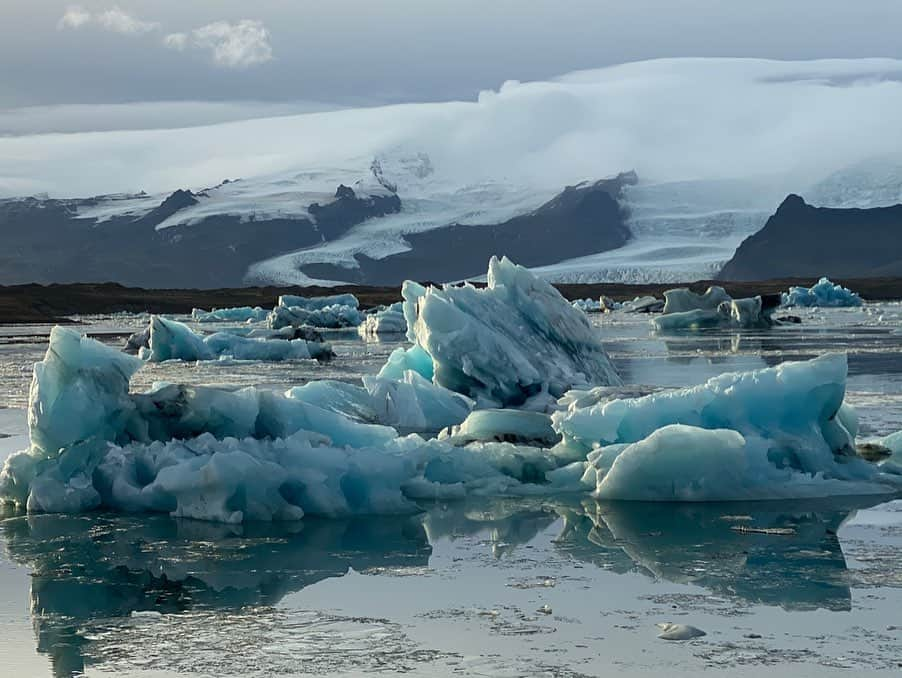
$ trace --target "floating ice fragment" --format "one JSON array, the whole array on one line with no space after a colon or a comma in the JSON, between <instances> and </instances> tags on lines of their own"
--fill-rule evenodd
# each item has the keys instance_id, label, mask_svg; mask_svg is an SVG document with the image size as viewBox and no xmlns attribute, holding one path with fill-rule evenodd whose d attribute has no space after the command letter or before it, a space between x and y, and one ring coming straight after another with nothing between
<instances>
[{"instance_id":1,"label":"floating ice fragment","mask_svg":"<svg viewBox=\"0 0 902 678\"><path fill-rule=\"evenodd\" d=\"M407 325L402 308L402 302L398 302L389 306L367 315L366 316L363 323L358 327L358 332L364 337L377 336L383 334L397 334L406 333L407 329Z\"/></svg>"},{"instance_id":2,"label":"floating ice fragment","mask_svg":"<svg viewBox=\"0 0 902 678\"><path fill-rule=\"evenodd\" d=\"M267 320L271 328L278 329L285 327L306 325L325 328L334 328L355 327L363 323L364 316L359 310L359 302L353 294L340 294L323 297L304 297L292 295L283 295L279 297L278 303L269 315Z\"/></svg>"},{"instance_id":3,"label":"floating ice fragment","mask_svg":"<svg viewBox=\"0 0 902 678\"><path fill-rule=\"evenodd\" d=\"M665 302L663 313L667 314L680 313L697 310L703 310L712 311L717 309L722 302L729 302L733 299L727 294L723 287L717 286L709 286L703 295L693 292L687 288L670 289L664 292Z\"/></svg>"},{"instance_id":4,"label":"floating ice fragment","mask_svg":"<svg viewBox=\"0 0 902 678\"><path fill-rule=\"evenodd\" d=\"M256 307L243 306L245 307L236 307L217 309L210 311L205 311L204 309L194 308L191 313L193 321L201 323L222 322L261 322L266 320L270 312L258 306Z\"/></svg>"},{"instance_id":5,"label":"floating ice fragment","mask_svg":"<svg viewBox=\"0 0 902 678\"><path fill-rule=\"evenodd\" d=\"M689 625L673 623L667 623L659 623L655 625L662 631L658 634L658 638L674 641L680 641L687 640L708 635L699 628Z\"/></svg>"},{"instance_id":6,"label":"floating ice fragment","mask_svg":"<svg viewBox=\"0 0 902 678\"><path fill-rule=\"evenodd\" d=\"M273 332L274 338L242 336L232 331L224 331L206 336L199 335L185 324L158 316L152 316L150 323L148 346L139 352L140 357L152 362L160 362L168 360L182 360L187 361L212 360L226 356L239 360L277 361L316 358L321 360L332 356L331 346L326 342L284 338Z\"/></svg>"}]
</instances>

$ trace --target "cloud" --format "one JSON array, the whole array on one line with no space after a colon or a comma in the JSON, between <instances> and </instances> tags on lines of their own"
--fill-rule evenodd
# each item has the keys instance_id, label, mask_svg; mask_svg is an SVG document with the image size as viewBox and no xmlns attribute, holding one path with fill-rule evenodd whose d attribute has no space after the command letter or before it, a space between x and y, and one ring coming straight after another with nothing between
<instances>
[{"instance_id":1,"label":"cloud","mask_svg":"<svg viewBox=\"0 0 902 678\"><path fill-rule=\"evenodd\" d=\"M82 7L77 5L73 5L68 7L63 15L60 19L57 25L59 30L70 29L77 29L88 23L92 20L92 15Z\"/></svg>"},{"instance_id":2,"label":"cloud","mask_svg":"<svg viewBox=\"0 0 902 678\"><path fill-rule=\"evenodd\" d=\"M791 191L805 195L811 185L836 171L878 155L902 154L902 61L879 59L788 62L741 59L668 59L582 72L543 82L510 83L475 100L365 108L236 122L190 128L0 137L0 195L44 191L57 195L80 196L142 188L152 192L215 184L225 177L258 177L345 168L365 173L372 156L408 149L429 154L437 176L450 187L502 179L515 185L552 189L634 168L645 182L732 179L756 182L736 200L757 209L761 199L772 209L771 181L781 196Z\"/></svg>"},{"instance_id":3,"label":"cloud","mask_svg":"<svg viewBox=\"0 0 902 678\"><path fill-rule=\"evenodd\" d=\"M57 25L60 30L71 29L76 30L93 23L105 30L125 35L132 35L148 33L157 30L161 25L157 22L151 22L139 20L116 6L104 11L93 14L82 6L72 5L67 8Z\"/></svg>"},{"instance_id":4,"label":"cloud","mask_svg":"<svg viewBox=\"0 0 902 678\"><path fill-rule=\"evenodd\" d=\"M269 32L261 21L245 19L234 23L217 21L192 30L190 36L185 33L172 33L165 36L162 42L166 47L180 51L186 49L189 45L195 48L210 51L213 61L219 65L232 68L241 68L265 63L273 59L273 54L269 39Z\"/></svg>"},{"instance_id":5,"label":"cloud","mask_svg":"<svg viewBox=\"0 0 902 678\"><path fill-rule=\"evenodd\" d=\"M163 43L165 47L179 51L183 51L188 46L189 36L185 33L175 33L167 34L163 39Z\"/></svg>"},{"instance_id":6,"label":"cloud","mask_svg":"<svg viewBox=\"0 0 902 678\"><path fill-rule=\"evenodd\" d=\"M150 22L142 21L133 17L119 8L118 5L114 7L98 14L96 18L99 24L105 29L114 32L124 34L140 34L150 32L159 28L160 24L157 22Z\"/></svg>"}]
</instances>

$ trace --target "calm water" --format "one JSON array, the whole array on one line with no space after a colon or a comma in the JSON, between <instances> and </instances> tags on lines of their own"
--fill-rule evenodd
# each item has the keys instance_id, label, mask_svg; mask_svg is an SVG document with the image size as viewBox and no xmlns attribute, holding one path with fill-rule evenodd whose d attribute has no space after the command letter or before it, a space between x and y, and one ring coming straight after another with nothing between
<instances>
[{"instance_id":1,"label":"calm water","mask_svg":"<svg viewBox=\"0 0 902 678\"><path fill-rule=\"evenodd\" d=\"M821 502L693 505L605 504L573 498L501 500L429 505L417 516L334 521L305 519L302 524L228 526L152 517L97 515L66 517L0 513L0 676L50 676L397 675L546 676L700 674L805 676L879 674L898 676L902 665L902 502L878 498ZM853 310L815 311L802 316L805 324L762 332L660 337L650 334L645 317L594 317L624 381L645 390L693 384L725 371L755 368L835 350L849 351L849 400L859 408L864 435L882 435L902 428L902 305L884 304ZM365 343L350 334L333 337L338 358L330 364L176 363L144 367L132 384L139 390L158 380L282 388L318 378L352 379L376 371L398 342ZM0 457L27 444L23 412L32 366L46 348L46 327L0 328L0 407ZM86 318L85 329L121 343L119 333L137 328L141 318ZM708 635L686 643L658 640L656 623L673 621L701 627ZM742 534L731 528L739 526L792 528L789 535Z\"/></svg>"}]
</instances>

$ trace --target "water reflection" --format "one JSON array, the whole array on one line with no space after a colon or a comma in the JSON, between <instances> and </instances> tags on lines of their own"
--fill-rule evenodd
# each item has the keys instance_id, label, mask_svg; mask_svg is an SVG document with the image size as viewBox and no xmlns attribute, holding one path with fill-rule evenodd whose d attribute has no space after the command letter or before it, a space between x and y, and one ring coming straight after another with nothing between
<instances>
[{"instance_id":1,"label":"water reflection","mask_svg":"<svg viewBox=\"0 0 902 678\"><path fill-rule=\"evenodd\" d=\"M809 502L770 502L715 504L597 504L593 502L563 510L564 526L556 545L576 559L618 572L637 570L657 579L700 586L712 593L741 603L763 604L791 610L824 609L842 611L851 609L851 599L846 563L837 534L840 525L858 509L876 504L875 499ZM778 533L753 532L776 528Z\"/></svg>"},{"instance_id":2,"label":"water reflection","mask_svg":"<svg viewBox=\"0 0 902 678\"><path fill-rule=\"evenodd\" d=\"M88 622L151 611L166 614L213 608L222 609L275 604L286 595L327 578L344 576L349 570L364 571L427 565L431 549L419 518L378 517L343 520L309 520L293 524L234 526L171 519L165 516L137 517L110 516L9 515L0 524L0 533L10 558L31 568L31 608L39 652L49 655L55 677L84 673L86 637L82 629Z\"/></svg>"},{"instance_id":3,"label":"water reflection","mask_svg":"<svg viewBox=\"0 0 902 678\"><path fill-rule=\"evenodd\" d=\"M837 535L838 528L855 510L876 504L877 499L737 504L675 505L631 503L603 504L581 499L527 500L520 498L428 506L421 516L306 521L298 524L233 526L174 520L164 516L140 517L102 515L72 516L0 514L0 534L9 557L32 570L31 601L38 651L49 655L55 676L80 675L91 657L91 624L144 611L173 614L210 610L236 610L275 604L288 594L327 578L344 576L349 569L374 574L393 569L427 566L435 542L465 537L485 539L498 559L544 535L557 534L552 547L561 555L614 572L640 572L653 579L697 585L738 605L761 604L792 610L850 610L851 598L846 564ZM752 529L781 528L790 534L766 534L732 529L740 525Z\"/></svg>"}]
</instances>

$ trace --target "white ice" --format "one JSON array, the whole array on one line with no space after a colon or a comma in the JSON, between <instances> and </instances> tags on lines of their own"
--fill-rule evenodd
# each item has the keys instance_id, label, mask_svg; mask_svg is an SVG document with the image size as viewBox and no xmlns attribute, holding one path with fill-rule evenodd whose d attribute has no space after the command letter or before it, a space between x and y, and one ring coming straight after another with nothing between
<instances>
[{"instance_id":1,"label":"white ice","mask_svg":"<svg viewBox=\"0 0 902 678\"><path fill-rule=\"evenodd\" d=\"M259 307L253 307L245 306L243 307L237 307L217 309L210 311L206 311L203 309L196 308L192 310L192 319L196 322L202 323L217 322L261 322L267 319L269 311Z\"/></svg>"}]
</instances>

